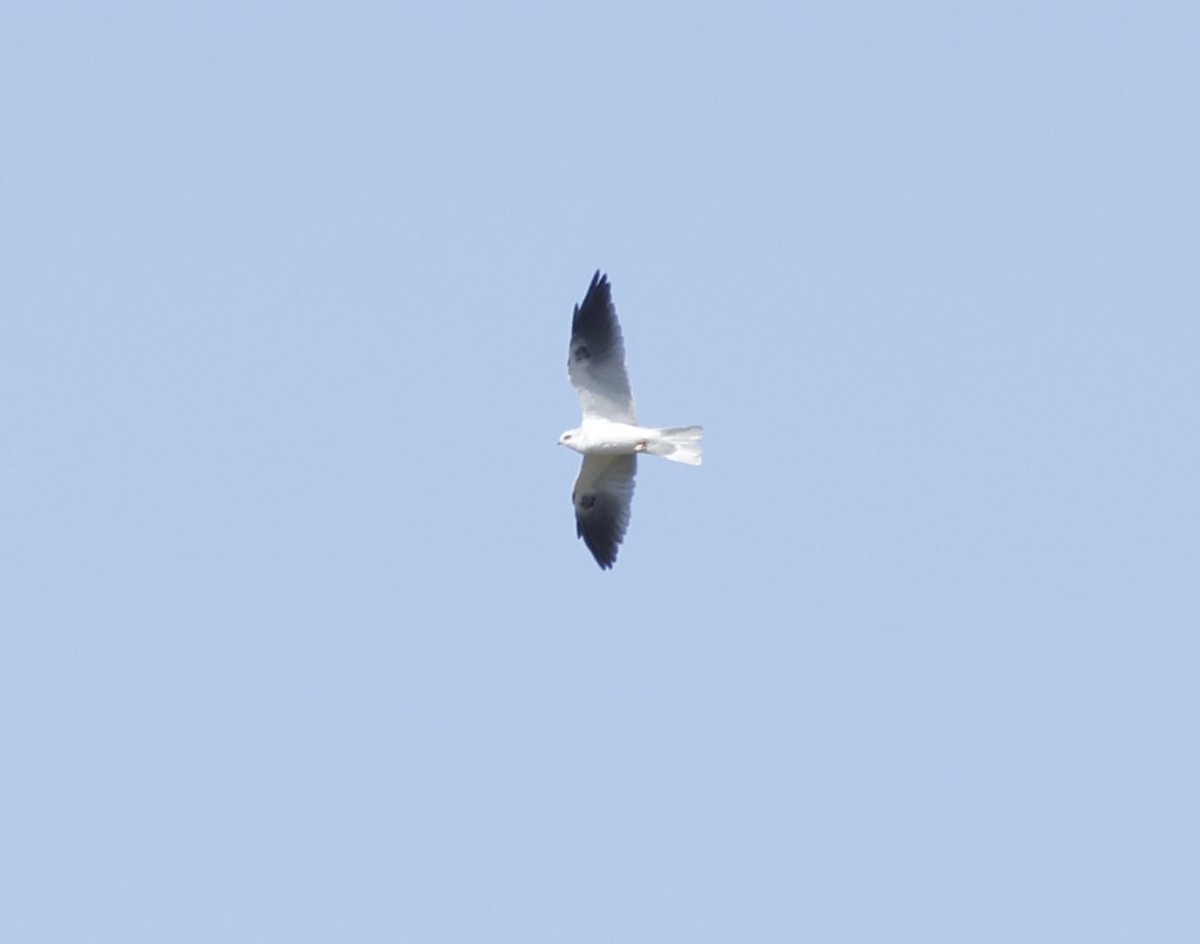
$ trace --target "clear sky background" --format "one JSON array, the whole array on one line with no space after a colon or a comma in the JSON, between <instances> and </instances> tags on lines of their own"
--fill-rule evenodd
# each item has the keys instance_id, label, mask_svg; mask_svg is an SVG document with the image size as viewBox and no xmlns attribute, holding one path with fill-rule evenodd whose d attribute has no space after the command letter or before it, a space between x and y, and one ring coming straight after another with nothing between
<instances>
[{"instance_id":1,"label":"clear sky background","mask_svg":"<svg viewBox=\"0 0 1200 944\"><path fill-rule=\"evenodd\" d=\"M0 940L15 942L286 942L1169 941L1200 940L1200 287L1200 8L1193 3L838 3L809 4L8 3L0 15L0 566ZM569 495L579 458L554 442L579 416L564 370L571 312L597 267L610 273L642 420L707 427L703 468L644 460L627 543L613 573L600 572L575 533Z\"/></svg>"}]
</instances>

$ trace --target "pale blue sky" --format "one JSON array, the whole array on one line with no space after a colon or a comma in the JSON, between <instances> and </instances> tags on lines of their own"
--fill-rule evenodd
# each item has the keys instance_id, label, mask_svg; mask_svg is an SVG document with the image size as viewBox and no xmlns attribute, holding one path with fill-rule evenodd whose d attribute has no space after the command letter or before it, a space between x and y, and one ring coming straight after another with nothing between
<instances>
[{"instance_id":1,"label":"pale blue sky","mask_svg":"<svg viewBox=\"0 0 1200 944\"><path fill-rule=\"evenodd\" d=\"M0 940L18 942L1035 942L1200 940L1200 442L1199 8L1193 3L748 4L478 4L10 3L0 15L0 565ZM597 267L611 276L642 420L707 426L704 467L643 462L631 529L615 571L602 574L575 535L569 496L579 457L553 444L579 417L564 369L571 312Z\"/></svg>"}]
</instances>

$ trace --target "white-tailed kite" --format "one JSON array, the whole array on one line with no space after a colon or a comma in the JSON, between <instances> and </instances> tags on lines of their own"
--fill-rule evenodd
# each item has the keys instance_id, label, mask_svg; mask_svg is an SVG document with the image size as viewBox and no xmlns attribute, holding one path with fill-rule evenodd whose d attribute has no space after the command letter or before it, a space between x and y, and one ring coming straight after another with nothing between
<instances>
[{"instance_id":1,"label":"white-tailed kite","mask_svg":"<svg viewBox=\"0 0 1200 944\"><path fill-rule=\"evenodd\" d=\"M654 428L638 426L625 362L623 341L607 277L596 271L582 304L575 306L568 360L568 375L580 398L583 413L580 427L563 433L557 442L585 456L572 493L578 536L582 538L602 569L612 568L629 522L638 453L646 453L693 465L702 464L701 426Z\"/></svg>"}]
</instances>

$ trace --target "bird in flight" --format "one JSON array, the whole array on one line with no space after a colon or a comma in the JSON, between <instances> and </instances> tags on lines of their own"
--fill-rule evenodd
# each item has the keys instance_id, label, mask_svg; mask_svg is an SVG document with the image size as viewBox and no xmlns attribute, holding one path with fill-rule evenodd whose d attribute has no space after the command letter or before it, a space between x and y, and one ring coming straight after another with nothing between
<instances>
[{"instance_id":1,"label":"bird in flight","mask_svg":"<svg viewBox=\"0 0 1200 944\"><path fill-rule=\"evenodd\" d=\"M602 569L612 568L629 523L638 453L645 453L692 465L702 464L702 426L655 428L638 426L625 362L624 345L607 277L596 271L582 304L575 306L568 360L568 375L579 396L582 408L581 426L564 432L557 442L584 455L582 466L572 494L578 533Z\"/></svg>"}]
</instances>

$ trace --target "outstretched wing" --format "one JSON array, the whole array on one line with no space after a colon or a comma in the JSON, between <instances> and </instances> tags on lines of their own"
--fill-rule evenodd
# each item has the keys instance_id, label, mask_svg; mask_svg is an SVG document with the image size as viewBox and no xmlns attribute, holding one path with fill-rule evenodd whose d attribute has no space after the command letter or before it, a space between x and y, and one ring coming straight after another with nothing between
<instances>
[{"instance_id":1,"label":"outstretched wing","mask_svg":"<svg viewBox=\"0 0 1200 944\"><path fill-rule=\"evenodd\" d=\"M623 340L606 276L596 271L582 304L575 306L568 362L569 378L579 394L584 417L595 416L612 421L636 424L634 405L625 364Z\"/></svg>"},{"instance_id":2,"label":"outstretched wing","mask_svg":"<svg viewBox=\"0 0 1200 944\"><path fill-rule=\"evenodd\" d=\"M578 536L582 538L602 569L608 569L613 566L630 520L636 465L636 455L586 455L572 493Z\"/></svg>"}]
</instances>

